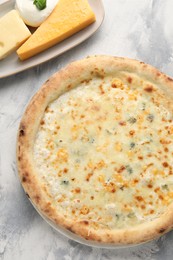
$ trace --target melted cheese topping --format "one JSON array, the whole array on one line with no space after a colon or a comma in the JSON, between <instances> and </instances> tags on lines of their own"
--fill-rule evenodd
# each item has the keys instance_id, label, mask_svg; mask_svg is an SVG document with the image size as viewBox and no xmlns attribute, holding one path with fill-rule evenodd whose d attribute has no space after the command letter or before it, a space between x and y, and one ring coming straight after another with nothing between
<instances>
[{"instance_id":1,"label":"melted cheese topping","mask_svg":"<svg viewBox=\"0 0 173 260\"><path fill-rule=\"evenodd\" d=\"M58 211L76 221L86 220L94 227L122 228L153 220L163 213L167 207L173 200L173 172L172 168L173 160L173 115L164 105L164 94L155 86L134 76L130 77L127 73L121 72L118 78L108 77L103 79L97 78L84 82L76 88L62 95L48 106L42 119L36 139L34 149L34 157L39 176L46 187L49 195Z\"/></svg>"}]
</instances>

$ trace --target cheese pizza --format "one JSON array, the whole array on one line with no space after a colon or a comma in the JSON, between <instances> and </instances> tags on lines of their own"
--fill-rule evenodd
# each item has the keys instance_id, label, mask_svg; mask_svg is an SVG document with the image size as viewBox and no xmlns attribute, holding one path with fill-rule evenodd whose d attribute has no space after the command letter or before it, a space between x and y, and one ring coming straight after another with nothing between
<instances>
[{"instance_id":1,"label":"cheese pizza","mask_svg":"<svg viewBox=\"0 0 173 260\"><path fill-rule=\"evenodd\" d=\"M17 156L19 173L22 184L27 194L38 209L47 217L57 225L65 228L87 240L103 243L112 243L116 245L136 244L156 238L172 229L173 225L173 99L173 80L149 65L135 60L105 56L93 56L80 61L74 62L52 76L34 96L28 106L21 121L18 138L17 149Z\"/></svg>"}]
</instances>

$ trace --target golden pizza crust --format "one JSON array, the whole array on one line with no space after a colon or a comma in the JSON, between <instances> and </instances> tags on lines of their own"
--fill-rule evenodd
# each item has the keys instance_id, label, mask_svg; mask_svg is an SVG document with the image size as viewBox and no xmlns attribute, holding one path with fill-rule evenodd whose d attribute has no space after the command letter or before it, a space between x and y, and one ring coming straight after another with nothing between
<instances>
[{"instance_id":1,"label":"golden pizza crust","mask_svg":"<svg viewBox=\"0 0 173 260\"><path fill-rule=\"evenodd\" d=\"M106 56L93 56L80 61L75 62L69 65L64 69L54 74L42 87L35 95L30 102L21 121L18 134L17 151L17 160L20 179L25 191L35 205L44 215L57 224L64 227L69 230L86 239L105 243L124 244L134 244L148 241L157 237L167 232L173 228L173 203L168 207L167 211L158 218L152 221L137 226L124 229L111 230L107 228L100 230L96 230L90 227L90 223L86 220L75 222L67 216L65 219L60 213L58 213L51 200L45 187L40 182L34 165L33 156L33 149L35 140L39 125L45 110L49 103L56 99L63 93L76 87L82 81L87 81L94 76L101 77L108 75L118 74L119 71L124 71L132 74L127 80L129 81L133 80L133 75L137 75L142 78L155 84L161 89L167 97L165 102L167 107L172 106L171 101L173 97L173 80L149 65L143 63L138 61L125 58L121 58Z\"/></svg>"}]
</instances>

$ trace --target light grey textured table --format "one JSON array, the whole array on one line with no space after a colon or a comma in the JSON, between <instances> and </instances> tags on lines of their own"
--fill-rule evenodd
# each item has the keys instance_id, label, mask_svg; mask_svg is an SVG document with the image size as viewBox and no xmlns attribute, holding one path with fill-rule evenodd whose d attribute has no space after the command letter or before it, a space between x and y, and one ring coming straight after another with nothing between
<instances>
[{"instance_id":1,"label":"light grey textured table","mask_svg":"<svg viewBox=\"0 0 173 260\"><path fill-rule=\"evenodd\" d=\"M22 189L18 179L15 158L16 135L19 122L25 107L29 100L47 78L55 72L70 62L92 54L106 54L120 56L125 56L142 60L155 66L172 77L173 74L173 0L104 0L104 3L106 15L104 23L98 32L85 42L64 54L44 64L17 75L0 80L0 259L9 260L68 260L72 259L76 260L83 259L91 260L100 259L104 260L108 259L112 260L139 259L152 259L169 260L173 259L173 232L171 232L160 239L134 248L110 250L92 248L78 244L57 233L46 223L42 219L34 209L26 197Z\"/></svg>"}]
</instances>

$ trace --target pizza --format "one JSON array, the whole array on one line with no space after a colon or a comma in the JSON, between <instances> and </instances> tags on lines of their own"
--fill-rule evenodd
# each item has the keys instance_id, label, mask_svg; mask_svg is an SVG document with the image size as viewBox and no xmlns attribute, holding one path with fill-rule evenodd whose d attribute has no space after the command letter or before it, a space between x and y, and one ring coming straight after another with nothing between
<instances>
[{"instance_id":1,"label":"pizza","mask_svg":"<svg viewBox=\"0 0 173 260\"><path fill-rule=\"evenodd\" d=\"M94 56L72 63L52 76L35 95L30 102L22 118L19 128L17 146L17 159L20 179L26 193L34 204L41 212L58 226L62 227L87 240L107 244L122 245L142 243L158 237L173 228L173 104L173 80L167 76L151 66L135 60L108 56Z\"/></svg>"}]
</instances>

